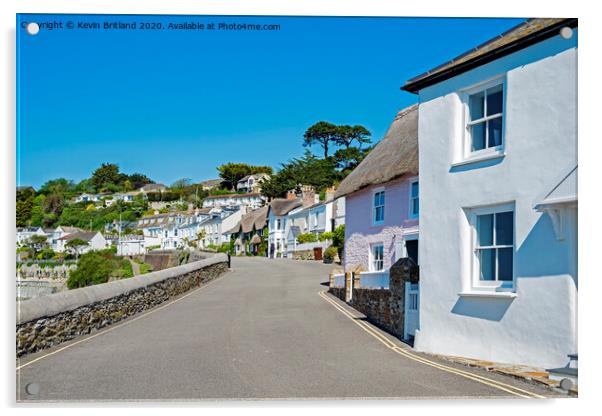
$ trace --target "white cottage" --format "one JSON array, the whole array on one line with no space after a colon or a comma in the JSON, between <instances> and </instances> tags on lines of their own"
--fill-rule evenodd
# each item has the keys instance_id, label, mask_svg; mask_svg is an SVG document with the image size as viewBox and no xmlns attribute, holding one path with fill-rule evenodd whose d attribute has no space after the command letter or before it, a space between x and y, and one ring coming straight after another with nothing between
<instances>
[{"instance_id":1,"label":"white cottage","mask_svg":"<svg viewBox=\"0 0 602 416\"><path fill-rule=\"evenodd\" d=\"M402 89L419 95L420 236L420 329L416 332L415 347L420 351L469 357L500 362L529 364L548 368L564 366L568 361L567 354L577 353L577 192L577 19L532 19L459 57L407 82Z\"/></svg>"}]
</instances>

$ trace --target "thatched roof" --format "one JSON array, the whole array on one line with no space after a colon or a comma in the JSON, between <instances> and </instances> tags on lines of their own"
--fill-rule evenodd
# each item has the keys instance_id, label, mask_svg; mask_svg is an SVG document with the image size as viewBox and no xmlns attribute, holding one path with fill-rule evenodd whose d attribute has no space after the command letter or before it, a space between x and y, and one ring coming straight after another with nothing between
<instances>
[{"instance_id":1,"label":"thatched roof","mask_svg":"<svg viewBox=\"0 0 602 416\"><path fill-rule=\"evenodd\" d=\"M340 184L335 194L335 199L347 195L369 186L381 184L400 177L407 174L412 175L418 175L418 105L416 104L399 111L388 130L385 136L366 157Z\"/></svg>"},{"instance_id":2,"label":"thatched roof","mask_svg":"<svg viewBox=\"0 0 602 416\"><path fill-rule=\"evenodd\" d=\"M243 233L248 233L254 230L252 229L258 230L263 229L267 224L268 205L252 211L251 211L243 216L237 225L230 230L227 231L228 234L238 233L242 230Z\"/></svg>"},{"instance_id":3,"label":"thatched roof","mask_svg":"<svg viewBox=\"0 0 602 416\"><path fill-rule=\"evenodd\" d=\"M302 201L300 198L292 199L276 198L278 199L273 199L270 203L270 209L274 214L276 216L283 216L287 214L294 209L298 207L302 206Z\"/></svg>"}]
</instances>

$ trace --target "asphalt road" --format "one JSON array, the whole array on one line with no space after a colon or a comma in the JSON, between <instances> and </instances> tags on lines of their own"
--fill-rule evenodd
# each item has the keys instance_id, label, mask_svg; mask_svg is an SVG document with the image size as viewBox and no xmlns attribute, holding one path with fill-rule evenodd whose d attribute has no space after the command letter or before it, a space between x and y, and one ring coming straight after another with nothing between
<instances>
[{"instance_id":1,"label":"asphalt road","mask_svg":"<svg viewBox=\"0 0 602 416\"><path fill-rule=\"evenodd\" d=\"M480 397L519 398L532 392L544 396L554 395L551 391L507 377L444 362L447 370L405 356L398 351L412 351L400 342L371 327L369 331L361 319L351 319L347 314L359 315L329 295L325 299L318 293L324 289L330 267L319 263L257 258L233 258L232 271L198 290L189 293L170 305L161 307L140 318L135 318L54 349L23 357L17 364L17 400L22 401L161 400L331 398L475 398ZM36 394L28 394L25 387L33 382L40 389Z\"/></svg>"}]
</instances>

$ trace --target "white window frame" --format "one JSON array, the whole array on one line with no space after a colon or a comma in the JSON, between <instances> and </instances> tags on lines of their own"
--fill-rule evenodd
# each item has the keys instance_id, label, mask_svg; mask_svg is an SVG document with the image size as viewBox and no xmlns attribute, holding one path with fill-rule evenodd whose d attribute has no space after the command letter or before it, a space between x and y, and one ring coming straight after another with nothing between
<instances>
[{"instance_id":1,"label":"white window frame","mask_svg":"<svg viewBox=\"0 0 602 416\"><path fill-rule=\"evenodd\" d=\"M505 203L495 205L480 207L469 208L470 242L471 274L471 289L477 291L487 290L496 291L515 291L516 282L516 212L514 203ZM510 211L513 213L513 234L512 245L496 246L495 243L495 221L493 226L494 230L493 242L494 244L491 248L503 248L512 247L513 251L512 274L512 280L506 281L497 280L493 281L486 281L480 280L480 266L477 251L478 247L477 216L482 215L493 214ZM496 257L496 275L497 273L497 255Z\"/></svg>"},{"instance_id":2,"label":"white window frame","mask_svg":"<svg viewBox=\"0 0 602 416\"><path fill-rule=\"evenodd\" d=\"M384 271L384 260L385 256L384 249L384 243L382 242L378 242L370 244L369 249L369 269L371 272L375 272ZM382 258L381 260L382 264L382 268L380 269L376 269L375 264L374 264L376 260L374 255L376 246L377 247L382 247Z\"/></svg>"},{"instance_id":3,"label":"white window frame","mask_svg":"<svg viewBox=\"0 0 602 416\"><path fill-rule=\"evenodd\" d=\"M413 212L413 202L415 199L418 200L418 204L420 204L420 191L419 178L414 178L416 179L412 179L409 183L409 188L408 192L409 198L409 206L408 217L411 219L415 219L419 217L420 208L418 208L418 212L416 213ZM418 184L418 195L415 197L412 196L412 188L413 184Z\"/></svg>"},{"instance_id":4,"label":"white window frame","mask_svg":"<svg viewBox=\"0 0 602 416\"><path fill-rule=\"evenodd\" d=\"M477 159L500 156L504 155L506 141L505 134L505 127L507 115L506 108L506 101L507 84L505 76L500 76L463 90L459 93L463 104L464 110L463 118L464 132L462 153L464 160ZM470 96L494 87L502 85L502 112L489 116L487 115L486 98L484 105L484 117L473 121L470 120L470 104L469 100ZM501 144L494 147L486 147L480 150L472 151L472 145L471 126L477 124L485 122L500 117L502 118ZM487 145L488 131L486 127L486 143Z\"/></svg>"},{"instance_id":5,"label":"white window frame","mask_svg":"<svg viewBox=\"0 0 602 416\"><path fill-rule=\"evenodd\" d=\"M385 205L386 207L386 193L384 187L380 187L373 190L371 196L371 217L372 215L371 221L372 225L377 226L384 224L384 220L386 212ZM384 201L383 205L375 205L375 195L382 192L384 195ZM379 221L376 221L376 211L378 207L382 207L383 213L383 219Z\"/></svg>"}]
</instances>

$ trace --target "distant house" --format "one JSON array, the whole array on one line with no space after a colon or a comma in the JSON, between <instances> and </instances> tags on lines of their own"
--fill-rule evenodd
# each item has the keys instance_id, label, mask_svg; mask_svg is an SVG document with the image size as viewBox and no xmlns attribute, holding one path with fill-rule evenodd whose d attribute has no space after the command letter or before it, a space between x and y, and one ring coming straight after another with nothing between
<instances>
[{"instance_id":1,"label":"distant house","mask_svg":"<svg viewBox=\"0 0 602 416\"><path fill-rule=\"evenodd\" d=\"M47 233L49 242L52 248L56 252L64 252L64 241L59 239L65 236L71 234L84 231L78 227L66 226L61 225L52 231Z\"/></svg>"},{"instance_id":2,"label":"distant house","mask_svg":"<svg viewBox=\"0 0 602 416\"><path fill-rule=\"evenodd\" d=\"M245 194L235 194L217 195L209 196L203 200L203 208L222 207L239 207L244 206L251 210L256 209L264 205L265 201L263 196L258 193L247 193Z\"/></svg>"},{"instance_id":3,"label":"distant house","mask_svg":"<svg viewBox=\"0 0 602 416\"><path fill-rule=\"evenodd\" d=\"M124 202L129 203L134 201L137 194L138 196L139 192L135 191L131 191L129 192L121 193L117 193L113 195L113 200L115 201L120 200Z\"/></svg>"},{"instance_id":4,"label":"distant house","mask_svg":"<svg viewBox=\"0 0 602 416\"><path fill-rule=\"evenodd\" d=\"M249 212L243 215L239 222L232 228L223 233L225 237L230 236L230 240L234 240L235 255L239 255L249 253L255 255L259 253L259 247L263 240L263 233L268 223L267 218L269 207L265 206Z\"/></svg>"},{"instance_id":5,"label":"distant house","mask_svg":"<svg viewBox=\"0 0 602 416\"><path fill-rule=\"evenodd\" d=\"M256 174L247 175L237 182L236 188L238 192L255 193L261 193L261 182L270 178L270 175L265 173L258 173Z\"/></svg>"},{"instance_id":6,"label":"distant house","mask_svg":"<svg viewBox=\"0 0 602 416\"><path fill-rule=\"evenodd\" d=\"M243 209L237 208L232 209L221 209L199 224L199 231L203 232L204 236L200 241L200 247L206 247L210 245L219 246L230 241L230 232L228 231L232 229L241 221L242 217Z\"/></svg>"},{"instance_id":7,"label":"distant house","mask_svg":"<svg viewBox=\"0 0 602 416\"><path fill-rule=\"evenodd\" d=\"M102 195L98 194L82 193L74 198L74 202L76 203L85 202L96 202L100 201Z\"/></svg>"},{"instance_id":8,"label":"distant house","mask_svg":"<svg viewBox=\"0 0 602 416\"><path fill-rule=\"evenodd\" d=\"M107 248L107 241L101 233L97 231L92 231L88 232L84 231L79 231L60 237L57 241L58 252L64 252L68 250L67 244L68 242L76 239L80 239L88 243L88 245L83 247L79 248L79 255L93 250L101 250Z\"/></svg>"},{"instance_id":9,"label":"distant house","mask_svg":"<svg viewBox=\"0 0 602 416\"><path fill-rule=\"evenodd\" d=\"M18 247L24 245L32 236L37 235L46 236L46 233L42 227L25 227L21 228L16 228L16 243Z\"/></svg>"},{"instance_id":10,"label":"distant house","mask_svg":"<svg viewBox=\"0 0 602 416\"><path fill-rule=\"evenodd\" d=\"M217 187L222 183L222 179L217 178L219 179L211 179L200 182L201 188L203 190L207 191L213 189Z\"/></svg>"},{"instance_id":11,"label":"distant house","mask_svg":"<svg viewBox=\"0 0 602 416\"><path fill-rule=\"evenodd\" d=\"M310 212L309 210L303 213L298 217L293 217L293 222L289 215L297 209L302 209L319 205L319 195L317 195L312 187L306 186L302 186L301 195L297 196L294 191L289 191L286 198L277 198L272 200L269 205L268 218L269 227L268 250L268 257L274 258L287 257L287 245L289 233L289 228L294 224L294 220L308 224L310 220L309 216Z\"/></svg>"},{"instance_id":12,"label":"distant house","mask_svg":"<svg viewBox=\"0 0 602 416\"><path fill-rule=\"evenodd\" d=\"M411 257L418 263L418 139L417 135L418 123L418 106L415 105L399 111L384 137L358 166L342 181L335 194L335 198L345 197L345 228L344 263L345 271L361 270L374 273L387 273L391 265L400 257Z\"/></svg>"},{"instance_id":13,"label":"distant house","mask_svg":"<svg viewBox=\"0 0 602 416\"><path fill-rule=\"evenodd\" d=\"M578 238L577 156L577 111L578 37L577 19L530 19L460 56L406 82L402 89L418 94L420 102L418 135L420 148L421 191L420 302L420 329L416 332L415 349L431 353L462 356L491 361L524 364L547 368L564 366L577 351L578 270L577 265Z\"/></svg>"},{"instance_id":14,"label":"distant house","mask_svg":"<svg viewBox=\"0 0 602 416\"><path fill-rule=\"evenodd\" d=\"M144 194L154 192L162 192L166 191L167 187L163 184L159 183L150 183L152 184L147 184L138 189L139 193L143 193Z\"/></svg>"}]
</instances>

